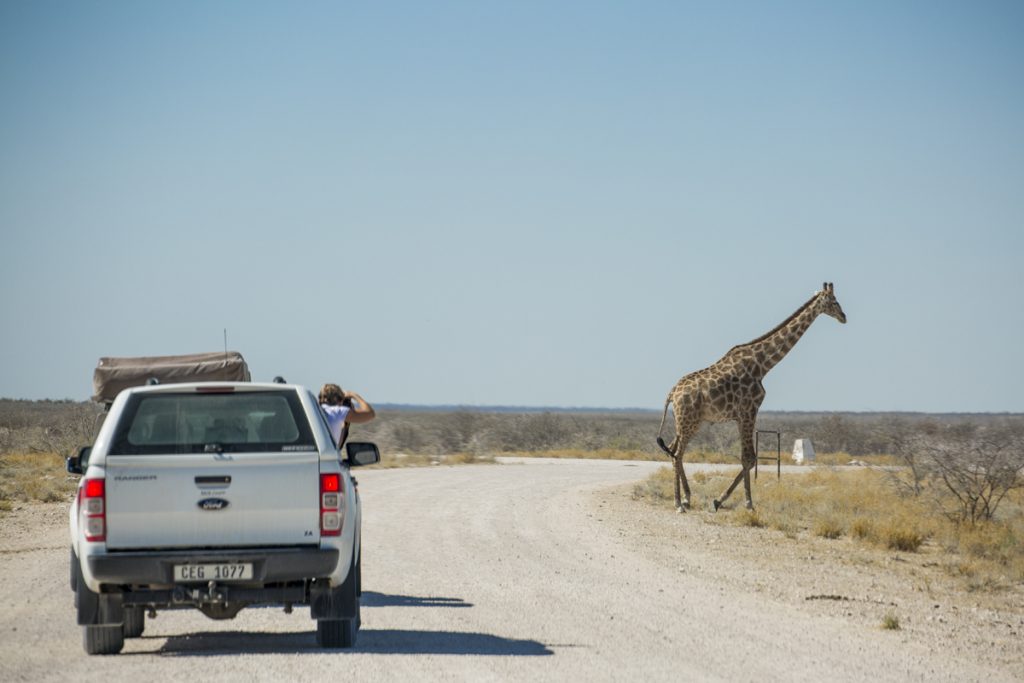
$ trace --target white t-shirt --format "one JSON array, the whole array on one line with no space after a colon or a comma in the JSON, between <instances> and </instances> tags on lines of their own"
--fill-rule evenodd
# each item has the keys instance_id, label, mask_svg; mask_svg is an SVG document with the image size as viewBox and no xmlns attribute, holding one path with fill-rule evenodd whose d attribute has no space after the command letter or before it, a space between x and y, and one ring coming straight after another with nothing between
<instances>
[{"instance_id":1,"label":"white t-shirt","mask_svg":"<svg viewBox=\"0 0 1024 683\"><path fill-rule=\"evenodd\" d=\"M336 444L339 443L346 418L350 411L350 408L346 406L321 404L321 408L325 415L333 438Z\"/></svg>"}]
</instances>

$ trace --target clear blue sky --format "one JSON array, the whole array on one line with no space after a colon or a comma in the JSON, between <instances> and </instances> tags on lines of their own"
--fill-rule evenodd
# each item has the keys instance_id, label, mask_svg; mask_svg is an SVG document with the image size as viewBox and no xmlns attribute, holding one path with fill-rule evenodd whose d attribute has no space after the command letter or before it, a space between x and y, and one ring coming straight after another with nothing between
<instances>
[{"instance_id":1,"label":"clear blue sky","mask_svg":"<svg viewBox=\"0 0 1024 683\"><path fill-rule=\"evenodd\" d=\"M0 14L0 397L85 399L99 356L172 354L222 349L224 330L261 380L277 374L312 387L333 380L379 402L660 407L675 380L777 325L827 280L832 281L850 323L821 318L766 380L766 410L1024 411L1024 4L1017 2L505 2L283 3L231 2L67 2L6 0Z\"/></svg>"}]
</instances>

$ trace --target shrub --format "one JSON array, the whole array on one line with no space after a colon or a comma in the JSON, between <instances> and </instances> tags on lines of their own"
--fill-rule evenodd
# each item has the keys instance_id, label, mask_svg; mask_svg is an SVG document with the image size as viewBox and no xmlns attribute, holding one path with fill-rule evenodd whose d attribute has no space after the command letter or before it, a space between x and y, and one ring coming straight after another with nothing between
<instances>
[{"instance_id":1,"label":"shrub","mask_svg":"<svg viewBox=\"0 0 1024 683\"><path fill-rule=\"evenodd\" d=\"M917 495L927 492L951 520L972 524L993 519L1010 492L1024 488L1024 432L1017 422L992 424L960 423L946 425L928 424L917 434L900 439L895 445L895 449L912 478L912 485L907 488Z\"/></svg>"},{"instance_id":2,"label":"shrub","mask_svg":"<svg viewBox=\"0 0 1024 683\"><path fill-rule=\"evenodd\" d=\"M13 501L30 502L56 502L70 500L77 489L77 478L65 474L63 457L53 453L18 454L0 454L0 500L6 503L5 507L9 510Z\"/></svg>"},{"instance_id":3,"label":"shrub","mask_svg":"<svg viewBox=\"0 0 1024 683\"><path fill-rule=\"evenodd\" d=\"M900 630L901 628L900 622L898 616L894 613L890 612L885 614L882 621L881 628L885 630Z\"/></svg>"},{"instance_id":4,"label":"shrub","mask_svg":"<svg viewBox=\"0 0 1024 683\"><path fill-rule=\"evenodd\" d=\"M741 526L756 528L762 528L768 525L766 523L756 509L750 510L744 508L737 513L736 518L736 523Z\"/></svg>"},{"instance_id":5,"label":"shrub","mask_svg":"<svg viewBox=\"0 0 1024 683\"><path fill-rule=\"evenodd\" d=\"M815 521L813 528L813 533L817 536L829 539L839 539L844 533L844 527L840 521L831 517L824 517Z\"/></svg>"},{"instance_id":6,"label":"shrub","mask_svg":"<svg viewBox=\"0 0 1024 683\"><path fill-rule=\"evenodd\" d=\"M880 531L880 538L887 548L905 552L917 552L925 539L923 533L913 525L898 521L894 521L884 526Z\"/></svg>"},{"instance_id":7,"label":"shrub","mask_svg":"<svg viewBox=\"0 0 1024 683\"><path fill-rule=\"evenodd\" d=\"M999 525L990 523L957 527L956 548L965 554L974 557L1005 562L1009 557L1022 554L1021 541L1010 526Z\"/></svg>"},{"instance_id":8,"label":"shrub","mask_svg":"<svg viewBox=\"0 0 1024 683\"><path fill-rule=\"evenodd\" d=\"M858 517L850 524L850 532L853 537L859 540L870 540L874 538L876 533L873 523L868 519L864 517Z\"/></svg>"},{"instance_id":9,"label":"shrub","mask_svg":"<svg viewBox=\"0 0 1024 683\"><path fill-rule=\"evenodd\" d=\"M669 467L662 467L646 479L634 485L633 492L634 499L644 499L656 501L674 500L674 470Z\"/></svg>"},{"instance_id":10,"label":"shrub","mask_svg":"<svg viewBox=\"0 0 1024 683\"><path fill-rule=\"evenodd\" d=\"M479 464L484 463L492 465L495 461L494 457L485 453L479 453L470 451L453 454L444 458L442 462L446 464Z\"/></svg>"}]
</instances>

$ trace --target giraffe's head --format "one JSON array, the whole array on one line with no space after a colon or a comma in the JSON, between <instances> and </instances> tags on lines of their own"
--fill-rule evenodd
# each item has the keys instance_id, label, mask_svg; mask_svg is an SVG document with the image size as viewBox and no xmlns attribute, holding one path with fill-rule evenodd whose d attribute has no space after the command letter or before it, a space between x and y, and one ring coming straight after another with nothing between
<instances>
[{"instance_id":1,"label":"giraffe's head","mask_svg":"<svg viewBox=\"0 0 1024 683\"><path fill-rule=\"evenodd\" d=\"M818 296L818 308L820 312L828 315L845 324L847 319L838 301L835 297L833 283L826 282Z\"/></svg>"}]
</instances>

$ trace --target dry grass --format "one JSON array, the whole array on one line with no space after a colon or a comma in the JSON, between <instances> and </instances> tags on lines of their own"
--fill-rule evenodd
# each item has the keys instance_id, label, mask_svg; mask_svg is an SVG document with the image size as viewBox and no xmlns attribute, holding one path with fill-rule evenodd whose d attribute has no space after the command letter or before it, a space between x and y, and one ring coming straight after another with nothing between
<instances>
[{"instance_id":1,"label":"dry grass","mask_svg":"<svg viewBox=\"0 0 1024 683\"><path fill-rule=\"evenodd\" d=\"M818 453L814 462L816 465L837 466L847 465L853 462L857 462L874 466L897 466L901 464L897 457L884 454L873 454L854 456L844 452L835 452L833 453ZM787 457L783 453L784 463Z\"/></svg>"},{"instance_id":2,"label":"dry grass","mask_svg":"<svg viewBox=\"0 0 1024 683\"><path fill-rule=\"evenodd\" d=\"M846 533L846 528L841 519L830 515L818 519L814 521L813 530L814 535L829 539L838 539Z\"/></svg>"},{"instance_id":3,"label":"dry grass","mask_svg":"<svg viewBox=\"0 0 1024 683\"><path fill-rule=\"evenodd\" d=\"M688 452L684 454L684 462L696 462L714 464L734 464L739 465L740 461L738 455L706 450L700 450L702 451ZM783 453L783 462L786 463L786 457Z\"/></svg>"},{"instance_id":4,"label":"dry grass","mask_svg":"<svg viewBox=\"0 0 1024 683\"><path fill-rule=\"evenodd\" d=\"M867 469L837 470L820 466L808 472L777 479L773 476L761 476L754 487L755 511L744 509L742 485L736 489L725 507L716 515L708 515L708 521L756 528L767 527L793 537L803 534L827 539L850 538L857 542L900 552L918 552L927 544L936 552L942 552L950 574L963 578L969 590L994 590L1006 585L1024 582L1024 500L1019 491L1013 500L1008 501L998 520L973 526L955 523L941 513L927 496L909 497L893 484L892 473ZM723 492L736 474L699 472L690 477L693 504L696 509L708 509L711 501ZM658 504L671 504L673 500L673 472L667 466L634 487L634 497Z\"/></svg>"},{"instance_id":5,"label":"dry grass","mask_svg":"<svg viewBox=\"0 0 1024 683\"><path fill-rule=\"evenodd\" d=\"M390 453L381 453L381 462L364 469L386 469L416 467L426 467L442 465L481 464L493 464L495 460L493 455L483 455L470 452L463 452L441 455Z\"/></svg>"},{"instance_id":6,"label":"dry grass","mask_svg":"<svg viewBox=\"0 0 1024 683\"><path fill-rule=\"evenodd\" d=\"M0 511L9 511L17 502L58 502L72 500L77 487L77 478L67 474L64 467L64 458L58 454L43 453L28 454L18 453L16 454L0 454Z\"/></svg>"},{"instance_id":7,"label":"dry grass","mask_svg":"<svg viewBox=\"0 0 1024 683\"><path fill-rule=\"evenodd\" d=\"M502 456L527 457L592 459L632 460L669 462L669 457L660 450L655 452L636 450L609 448L590 450L569 448L533 451L517 451L501 452ZM734 464L739 465L739 457L733 454L707 450L687 451L683 458L686 463ZM786 455L783 453L783 464L787 463Z\"/></svg>"},{"instance_id":8,"label":"dry grass","mask_svg":"<svg viewBox=\"0 0 1024 683\"><path fill-rule=\"evenodd\" d=\"M871 519L864 517L856 517L851 521L849 529L852 537L858 540L866 541L874 538L877 532L874 523Z\"/></svg>"},{"instance_id":9,"label":"dry grass","mask_svg":"<svg viewBox=\"0 0 1024 683\"><path fill-rule=\"evenodd\" d=\"M741 509L736 513L735 522L739 525L754 528L765 528L767 524L760 514L758 510L753 510Z\"/></svg>"},{"instance_id":10,"label":"dry grass","mask_svg":"<svg viewBox=\"0 0 1024 683\"><path fill-rule=\"evenodd\" d=\"M882 525L876 539L885 545L888 549L906 552L917 552L926 539L931 534L922 529L922 525L912 519L906 517L893 519Z\"/></svg>"},{"instance_id":11,"label":"dry grass","mask_svg":"<svg viewBox=\"0 0 1024 683\"><path fill-rule=\"evenodd\" d=\"M634 460L653 461L667 461L668 457L660 451L653 452L649 451L611 448L588 449L564 448L558 449L527 451L503 451L499 454L504 456L525 457ZM859 462L867 465L890 466L898 464L892 456L884 455L869 455L856 457L845 453L818 454L816 465L846 465L852 462ZM737 454L708 450L695 450L685 452L684 463L732 464L739 465L741 460ZM783 465L794 464L788 452L783 452L781 456ZM775 463L762 461L761 468L773 468Z\"/></svg>"},{"instance_id":12,"label":"dry grass","mask_svg":"<svg viewBox=\"0 0 1024 683\"><path fill-rule=\"evenodd\" d=\"M499 455L515 457L535 457L567 459L587 459L649 461L656 460L667 461L667 456L636 450L605 448L593 450L567 448L565 449L558 449L534 451L503 451Z\"/></svg>"}]
</instances>

